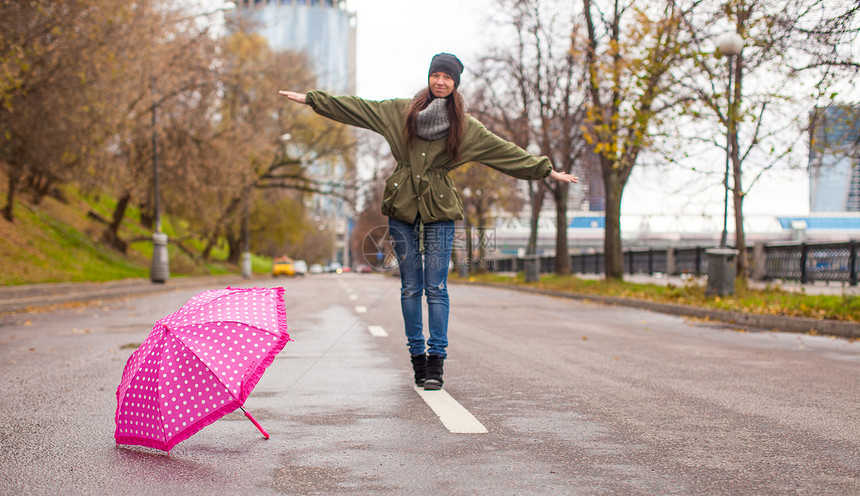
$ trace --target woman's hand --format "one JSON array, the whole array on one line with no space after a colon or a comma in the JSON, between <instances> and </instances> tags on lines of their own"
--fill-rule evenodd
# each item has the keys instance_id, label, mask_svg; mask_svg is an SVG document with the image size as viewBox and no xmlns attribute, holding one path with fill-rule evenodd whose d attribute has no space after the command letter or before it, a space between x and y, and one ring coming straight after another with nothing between
<instances>
[{"instance_id":1,"label":"woman's hand","mask_svg":"<svg viewBox=\"0 0 860 496\"><path fill-rule=\"evenodd\" d=\"M578 179L576 176L566 173L553 170L549 177L559 182L566 183L578 183Z\"/></svg>"},{"instance_id":2,"label":"woman's hand","mask_svg":"<svg viewBox=\"0 0 860 496\"><path fill-rule=\"evenodd\" d=\"M298 93L290 91L284 90L280 90L278 93L283 96L287 97L290 100L298 103L302 103L302 104L306 103L306 94L302 93Z\"/></svg>"}]
</instances>

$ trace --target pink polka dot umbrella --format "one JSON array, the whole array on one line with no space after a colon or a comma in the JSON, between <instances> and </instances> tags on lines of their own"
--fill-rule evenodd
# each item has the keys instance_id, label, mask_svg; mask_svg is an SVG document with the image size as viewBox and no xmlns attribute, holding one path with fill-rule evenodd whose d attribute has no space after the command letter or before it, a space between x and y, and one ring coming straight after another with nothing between
<instances>
[{"instance_id":1,"label":"pink polka dot umbrella","mask_svg":"<svg viewBox=\"0 0 860 496\"><path fill-rule=\"evenodd\" d=\"M243 407L245 401L267 368L290 339L287 332L283 288L229 288L198 293L177 311L157 321L153 330L127 361L117 393L116 427L115 436L117 444L140 445L169 452L174 446L223 416L240 407L267 439L269 435Z\"/></svg>"}]
</instances>

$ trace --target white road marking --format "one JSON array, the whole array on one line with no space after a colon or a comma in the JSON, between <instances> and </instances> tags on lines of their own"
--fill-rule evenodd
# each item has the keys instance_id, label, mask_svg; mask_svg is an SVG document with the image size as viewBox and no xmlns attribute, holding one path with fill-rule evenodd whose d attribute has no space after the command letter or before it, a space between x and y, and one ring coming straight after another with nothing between
<instances>
[{"instance_id":1,"label":"white road marking","mask_svg":"<svg viewBox=\"0 0 860 496\"><path fill-rule=\"evenodd\" d=\"M363 313L367 312L367 308L364 306L357 306L356 305L355 310L357 313Z\"/></svg>"},{"instance_id":2,"label":"white road marking","mask_svg":"<svg viewBox=\"0 0 860 496\"><path fill-rule=\"evenodd\" d=\"M357 300L358 298L358 296L354 294L351 294L347 297L351 300Z\"/></svg>"},{"instance_id":3,"label":"white road marking","mask_svg":"<svg viewBox=\"0 0 860 496\"><path fill-rule=\"evenodd\" d=\"M487 433L488 431L475 417L443 389L436 391L427 391L414 385L416 391L439 417L444 426L452 433Z\"/></svg>"},{"instance_id":4,"label":"white road marking","mask_svg":"<svg viewBox=\"0 0 860 496\"><path fill-rule=\"evenodd\" d=\"M372 335L376 337L387 337L388 333L385 331L383 327L376 325L370 325L369 327L368 325L368 330L371 334Z\"/></svg>"}]
</instances>

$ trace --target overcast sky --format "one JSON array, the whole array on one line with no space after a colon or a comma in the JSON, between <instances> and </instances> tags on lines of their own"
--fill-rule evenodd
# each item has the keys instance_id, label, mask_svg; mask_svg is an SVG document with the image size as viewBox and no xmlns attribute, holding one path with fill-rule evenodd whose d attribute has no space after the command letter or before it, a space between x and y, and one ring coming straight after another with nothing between
<instances>
[{"instance_id":1,"label":"overcast sky","mask_svg":"<svg viewBox=\"0 0 860 496\"><path fill-rule=\"evenodd\" d=\"M430 60L434 54L444 51L456 54L469 69L492 41L489 11L498 7L496 0L436 0L432 2L419 2L400 0L347 0L348 9L357 14L357 94L365 98L378 99L411 96L425 85ZM622 212L630 214L673 214L681 211L694 215L706 212L722 217L723 193L718 183L703 193L699 191L687 194L666 184L681 184L671 173L643 173L642 169L636 168L623 197ZM795 171L775 174L757 184L745 199L745 215L800 215L808 213L808 180L804 172ZM716 150L712 161L724 162L724 152Z\"/></svg>"},{"instance_id":2,"label":"overcast sky","mask_svg":"<svg viewBox=\"0 0 860 496\"><path fill-rule=\"evenodd\" d=\"M435 0L431 2L420 2L401 0L347 0L347 8L357 14L357 92L359 96L372 99L410 97L427 83L427 73L432 56L440 52L454 53L462 60L468 69L484 49L481 33L485 31L487 9L496 4L495 0Z\"/></svg>"},{"instance_id":3,"label":"overcast sky","mask_svg":"<svg viewBox=\"0 0 860 496\"><path fill-rule=\"evenodd\" d=\"M358 96L370 99L410 97L427 83L427 73L432 55L443 51L457 55L467 68L462 80L468 81L479 57L486 53L488 47L498 44L498 31L491 22L491 14L498 9L498 0L435 0L431 2L408 0L347 0L347 9L357 15L357 46L356 75ZM675 214L681 212L691 215L707 214L718 217L721 226L723 203L723 186L717 182L707 188L684 191L683 185L688 178L681 178L678 172L660 172L636 166L624 194L622 208L623 214ZM757 183L744 201L745 216L800 215L808 213L808 178L805 172L795 170L770 174ZM224 5L223 0L183 0L201 5L200 10ZM725 152L715 148L714 155L707 160L717 166L725 161Z\"/></svg>"}]
</instances>

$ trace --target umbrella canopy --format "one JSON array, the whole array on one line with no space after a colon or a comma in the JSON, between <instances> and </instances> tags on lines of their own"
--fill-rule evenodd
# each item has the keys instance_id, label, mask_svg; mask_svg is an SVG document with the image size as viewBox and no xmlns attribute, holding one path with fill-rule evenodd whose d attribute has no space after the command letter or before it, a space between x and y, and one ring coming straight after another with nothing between
<instances>
[{"instance_id":1,"label":"umbrella canopy","mask_svg":"<svg viewBox=\"0 0 860 496\"><path fill-rule=\"evenodd\" d=\"M228 288L198 293L177 311L157 321L153 330L127 361L117 393L116 427L115 436L117 444L140 445L166 451L221 417L241 407L267 367L290 339L287 330L283 288ZM247 416L268 436L246 411Z\"/></svg>"}]
</instances>

